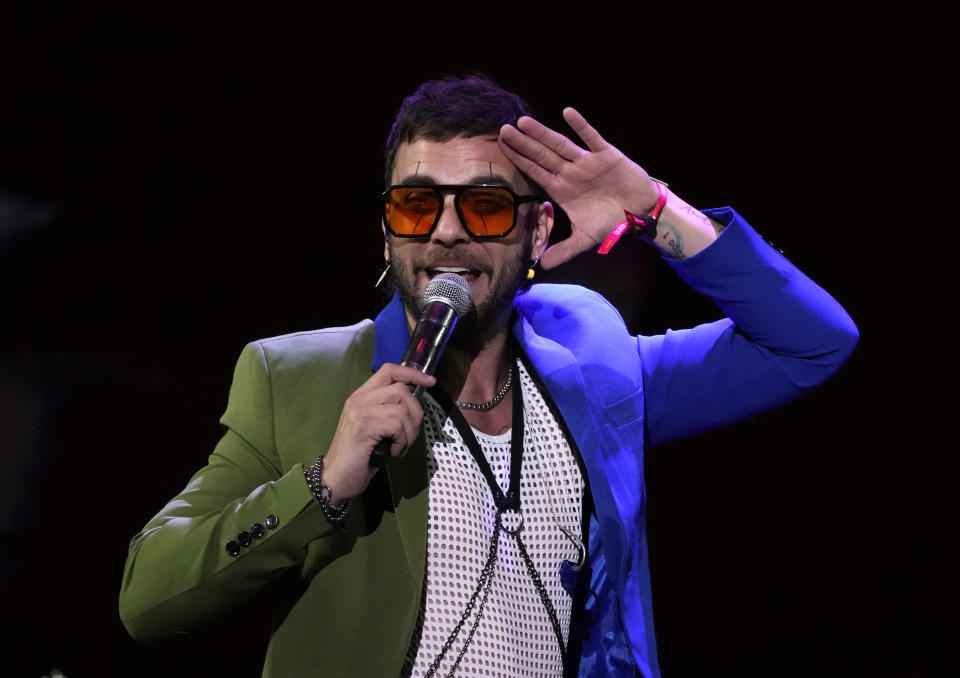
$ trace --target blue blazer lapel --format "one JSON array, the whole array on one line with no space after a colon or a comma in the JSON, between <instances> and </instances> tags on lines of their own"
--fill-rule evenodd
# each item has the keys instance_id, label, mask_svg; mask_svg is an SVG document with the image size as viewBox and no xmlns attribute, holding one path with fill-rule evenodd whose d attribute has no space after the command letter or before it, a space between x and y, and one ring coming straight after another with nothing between
<instances>
[{"instance_id":1,"label":"blue blazer lapel","mask_svg":"<svg viewBox=\"0 0 960 678\"><path fill-rule=\"evenodd\" d=\"M514 326L514 333L529 357L530 361L558 408L578 448L586 470L598 518L602 542L607 553L624 554L624 534L607 469L603 463L604 456L600 451L604 444L598 433L604 429L598 418L602 405L590 403L583 372L572 353L556 341L537 335L528 322L521 317ZM608 564L615 576L620 574L618 558Z\"/></svg>"}]
</instances>

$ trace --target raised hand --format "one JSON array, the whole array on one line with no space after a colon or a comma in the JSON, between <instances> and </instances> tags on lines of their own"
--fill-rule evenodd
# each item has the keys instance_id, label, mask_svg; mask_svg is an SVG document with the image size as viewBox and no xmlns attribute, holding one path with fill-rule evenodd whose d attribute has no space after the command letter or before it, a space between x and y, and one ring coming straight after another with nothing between
<instances>
[{"instance_id":1,"label":"raised hand","mask_svg":"<svg viewBox=\"0 0 960 678\"><path fill-rule=\"evenodd\" d=\"M570 237L550 247L541 257L543 269L553 268L600 244L617 224L624 220L624 209L639 215L648 214L656 203L659 192L646 172L603 138L575 109L567 107L563 112L563 117L589 150L585 150L563 135L528 117L520 117L516 127L506 125L501 128L498 142L503 153L524 173L543 187L568 215L571 223Z\"/></svg>"}]
</instances>

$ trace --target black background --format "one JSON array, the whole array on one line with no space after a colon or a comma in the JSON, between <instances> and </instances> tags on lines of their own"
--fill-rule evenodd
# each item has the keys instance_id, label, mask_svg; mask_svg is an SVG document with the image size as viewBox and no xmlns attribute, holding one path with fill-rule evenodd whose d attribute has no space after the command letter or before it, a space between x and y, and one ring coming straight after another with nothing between
<instances>
[{"instance_id":1,"label":"black background","mask_svg":"<svg viewBox=\"0 0 960 678\"><path fill-rule=\"evenodd\" d=\"M384 300L372 289L383 259L376 198L382 183L382 144L401 98L430 76L481 70L528 99L545 122L562 130L561 107L574 104L611 141L697 207L731 204L849 310L862 332L859 350L835 380L800 401L759 419L652 451L647 467L656 621L665 676L750 675L942 676L959 663L955 443L950 435L955 305L951 267L956 187L950 146L955 136L956 57L940 34L947 21L916 6L890 15L839 15L836 8L770 8L758 14L666 12L657 7L564 15L502 7L446 8L415 6L353 10L230 9L4 10L0 14L0 466L1 675L38 676L58 666L70 676L257 676L260 671L269 623L264 600L256 600L195 635L149 647L129 640L116 615L116 602L128 541L205 460L216 441L234 361L249 339L372 318ZM641 243L624 243L603 261L589 254L541 279L582 282L609 296L635 332L653 333L718 317L714 305L689 291Z\"/></svg>"}]
</instances>

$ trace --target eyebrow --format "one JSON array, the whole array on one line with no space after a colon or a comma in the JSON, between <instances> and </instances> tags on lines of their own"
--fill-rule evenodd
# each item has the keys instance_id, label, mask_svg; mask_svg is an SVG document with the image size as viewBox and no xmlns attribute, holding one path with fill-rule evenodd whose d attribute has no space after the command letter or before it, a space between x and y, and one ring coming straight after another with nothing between
<instances>
[{"instance_id":1,"label":"eyebrow","mask_svg":"<svg viewBox=\"0 0 960 678\"><path fill-rule=\"evenodd\" d=\"M474 184L497 185L516 190L509 180L501 175L488 173L489 174L479 174L469 178L465 185ZM394 185L441 185L436 179L429 175L412 174L405 177Z\"/></svg>"}]
</instances>

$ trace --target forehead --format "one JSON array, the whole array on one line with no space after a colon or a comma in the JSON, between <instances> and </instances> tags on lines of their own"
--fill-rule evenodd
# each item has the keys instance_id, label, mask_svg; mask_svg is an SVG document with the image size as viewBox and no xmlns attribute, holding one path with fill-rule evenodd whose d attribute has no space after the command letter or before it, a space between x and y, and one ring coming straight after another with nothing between
<instances>
[{"instance_id":1,"label":"forehead","mask_svg":"<svg viewBox=\"0 0 960 678\"><path fill-rule=\"evenodd\" d=\"M461 184L482 182L485 177L495 177L506 180L514 190L526 190L528 186L517 168L507 159L498 146L495 135L470 137L458 137L445 141L434 141L422 138L399 145L390 184L415 181L418 176L439 184Z\"/></svg>"}]
</instances>

